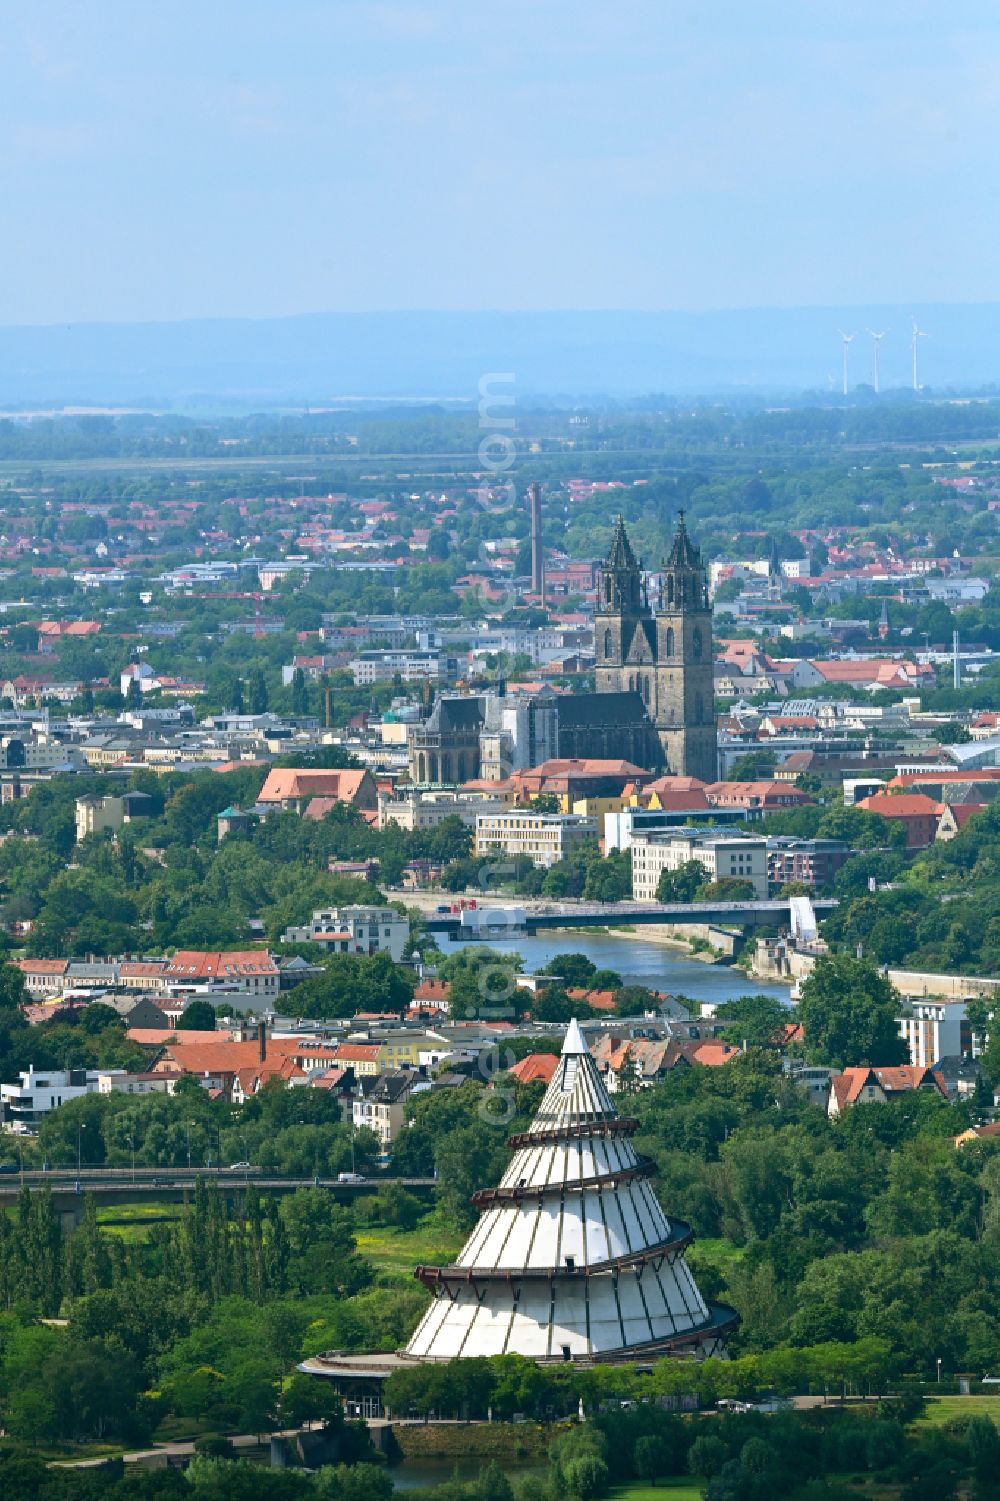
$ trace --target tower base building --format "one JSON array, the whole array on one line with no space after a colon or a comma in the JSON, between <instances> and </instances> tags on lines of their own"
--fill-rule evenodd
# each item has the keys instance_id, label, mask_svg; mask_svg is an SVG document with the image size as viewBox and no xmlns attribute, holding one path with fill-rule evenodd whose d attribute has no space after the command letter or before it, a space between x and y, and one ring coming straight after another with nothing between
<instances>
[{"instance_id":1,"label":"tower base building","mask_svg":"<svg viewBox=\"0 0 1000 1501\"><path fill-rule=\"evenodd\" d=\"M671 1354L725 1354L725 1337L738 1321L734 1309L704 1300L684 1256L694 1234L686 1223L667 1217L649 1183L653 1164L636 1154L631 1139L639 1122L618 1115L575 1020L569 1026L561 1056L537 1114L527 1131L510 1139L513 1157L498 1187L480 1189L472 1198L481 1216L453 1265L416 1267L415 1275L432 1292L431 1302L405 1349L394 1356L343 1357L334 1352L306 1362L301 1369L336 1380L341 1390L372 1398L384 1377L414 1362L517 1354L544 1363L582 1362L643 1363Z\"/></svg>"}]
</instances>

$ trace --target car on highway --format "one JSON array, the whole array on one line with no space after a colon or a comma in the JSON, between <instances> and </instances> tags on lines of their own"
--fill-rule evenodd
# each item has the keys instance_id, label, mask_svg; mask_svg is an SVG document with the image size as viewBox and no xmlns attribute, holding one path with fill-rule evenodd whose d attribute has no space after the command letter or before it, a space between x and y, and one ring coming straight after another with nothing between
<instances>
[{"instance_id":1,"label":"car on highway","mask_svg":"<svg viewBox=\"0 0 1000 1501\"><path fill-rule=\"evenodd\" d=\"M340 1172L337 1176L337 1182L343 1184L360 1184L366 1181L364 1175L354 1172Z\"/></svg>"},{"instance_id":2,"label":"car on highway","mask_svg":"<svg viewBox=\"0 0 1000 1501\"><path fill-rule=\"evenodd\" d=\"M229 1172L240 1171L249 1171L254 1170L251 1163L247 1161L238 1161L230 1164L228 1168Z\"/></svg>"},{"instance_id":3,"label":"car on highway","mask_svg":"<svg viewBox=\"0 0 1000 1501\"><path fill-rule=\"evenodd\" d=\"M0 1163L0 1174L13 1174L19 1172L19 1165L16 1163Z\"/></svg>"}]
</instances>

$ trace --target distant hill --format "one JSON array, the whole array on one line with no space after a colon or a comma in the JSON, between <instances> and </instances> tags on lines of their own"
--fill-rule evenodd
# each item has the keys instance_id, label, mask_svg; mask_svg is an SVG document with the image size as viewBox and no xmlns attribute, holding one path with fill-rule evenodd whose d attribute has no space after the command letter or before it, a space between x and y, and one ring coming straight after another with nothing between
<instances>
[{"instance_id":1,"label":"distant hill","mask_svg":"<svg viewBox=\"0 0 1000 1501\"><path fill-rule=\"evenodd\" d=\"M629 396L647 392L688 393L840 389L840 328L858 334L851 348L851 384L871 381L872 343L866 328L889 329L882 347L882 389L910 385L910 315L915 312L929 336L920 341L921 382L938 390L1000 383L1000 303L962 305L738 310L708 313L652 312L439 312L331 313L263 320L236 319L140 324L108 324L0 328L0 399L4 404L45 402L183 404L199 396L253 403L318 403L343 396L476 398L477 382L486 371L513 371L517 394Z\"/></svg>"}]
</instances>

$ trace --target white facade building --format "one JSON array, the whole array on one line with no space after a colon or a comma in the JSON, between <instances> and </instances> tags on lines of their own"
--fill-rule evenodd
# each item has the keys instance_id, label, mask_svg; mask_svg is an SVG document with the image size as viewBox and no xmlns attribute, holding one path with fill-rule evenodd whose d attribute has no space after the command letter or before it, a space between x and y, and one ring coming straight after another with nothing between
<instances>
[{"instance_id":1,"label":"white facade building","mask_svg":"<svg viewBox=\"0 0 1000 1501\"><path fill-rule=\"evenodd\" d=\"M525 856L537 867L548 868L565 858L572 846L583 839L597 839L597 819L570 814L553 814L536 812L526 809L514 809L508 811L478 815L476 822L475 852L477 856L496 854L510 857Z\"/></svg>"},{"instance_id":2,"label":"white facade building","mask_svg":"<svg viewBox=\"0 0 1000 1501\"><path fill-rule=\"evenodd\" d=\"M395 962L401 961L410 930L409 920L394 909L362 905L353 905L340 908L315 911L308 926L288 928L282 935L282 942L314 942L328 952L368 955L387 951Z\"/></svg>"},{"instance_id":3,"label":"white facade building","mask_svg":"<svg viewBox=\"0 0 1000 1501\"><path fill-rule=\"evenodd\" d=\"M968 1019L966 1002L962 1000L913 999L909 1003L908 1012L899 1018L900 1032L908 1047L911 1063L928 1069L945 1057L978 1056L980 1049Z\"/></svg>"},{"instance_id":4,"label":"white facade building","mask_svg":"<svg viewBox=\"0 0 1000 1501\"><path fill-rule=\"evenodd\" d=\"M684 831L643 834L633 832L631 838L633 899L654 902L662 871L675 871L691 860L698 861L706 870L706 881L714 881L729 877L751 881L755 899L766 900L768 895L766 838L686 830Z\"/></svg>"},{"instance_id":5,"label":"white facade building","mask_svg":"<svg viewBox=\"0 0 1000 1501\"><path fill-rule=\"evenodd\" d=\"M0 1084L0 1123L3 1129L18 1134L33 1134L42 1118L51 1110L69 1101L98 1091L100 1074L83 1069L61 1070L37 1070L32 1066L27 1072L21 1071L19 1083Z\"/></svg>"},{"instance_id":6,"label":"white facade building","mask_svg":"<svg viewBox=\"0 0 1000 1501\"><path fill-rule=\"evenodd\" d=\"M397 676L404 682L438 681L457 670L455 659L447 659L435 650L392 650L388 651L365 651L349 663L356 687L392 681Z\"/></svg>"},{"instance_id":7,"label":"white facade building","mask_svg":"<svg viewBox=\"0 0 1000 1501\"><path fill-rule=\"evenodd\" d=\"M393 823L406 830L435 829L446 819L457 817L471 829L480 813L502 811L508 804L508 800L498 795L471 793L436 788L428 790L408 790L394 797L379 801L379 828L383 829Z\"/></svg>"}]
</instances>

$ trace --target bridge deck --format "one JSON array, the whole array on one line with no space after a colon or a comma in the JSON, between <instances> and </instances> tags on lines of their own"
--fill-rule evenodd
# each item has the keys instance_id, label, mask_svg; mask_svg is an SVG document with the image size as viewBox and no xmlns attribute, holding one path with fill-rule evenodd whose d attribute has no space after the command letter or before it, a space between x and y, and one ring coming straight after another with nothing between
<instances>
[{"instance_id":1,"label":"bridge deck","mask_svg":"<svg viewBox=\"0 0 1000 1501\"><path fill-rule=\"evenodd\" d=\"M691 924L712 923L737 927L790 923L790 899L775 899L735 902L668 903L576 903L525 910L524 928L510 930L532 933L543 929L573 927L598 927L647 924ZM460 913L430 914L426 924L428 930L454 933L462 931ZM829 913L839 904L832 898L815 898L811 904L817 915ZM478 936L473 928L465 929L471 939Z\"/></svg>"}]
</instances>

